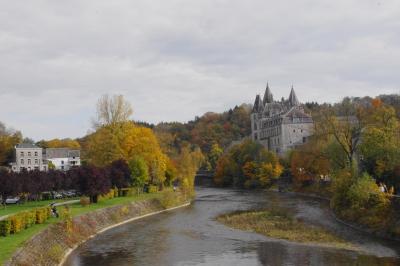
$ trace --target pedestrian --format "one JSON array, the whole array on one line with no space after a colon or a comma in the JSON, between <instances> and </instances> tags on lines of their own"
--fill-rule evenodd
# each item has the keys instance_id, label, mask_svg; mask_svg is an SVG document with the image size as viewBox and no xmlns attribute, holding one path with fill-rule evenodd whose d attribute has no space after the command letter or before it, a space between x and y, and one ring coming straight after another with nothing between
<instances>
[{"instance_id":1,"label":"pedestrian","mask_svg":"<svg viewBox=\"0 0 400 266\"><path fill-rule=\"evenodd\" d=\"M379 188L382 193L385 193L385 188L382 182L379 183Z\"/></svg>"},{"instance_id":2,"label":"pedestrian","mask_svg":"<svg viewBox=\"0 0 400 266\"><path fill-rule=\"evenodd\" d=\"M52 215L57 218L59 218L59 215L56 208L55 203L53 203L49 206L51 206Z\"/></svg>"}]
</instances>

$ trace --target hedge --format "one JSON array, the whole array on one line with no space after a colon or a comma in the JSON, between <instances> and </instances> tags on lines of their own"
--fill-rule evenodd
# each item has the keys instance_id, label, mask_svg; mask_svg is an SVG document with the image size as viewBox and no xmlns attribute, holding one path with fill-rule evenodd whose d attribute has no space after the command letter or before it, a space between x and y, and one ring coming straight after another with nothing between
<instances>
[{"instance_id":1,"label":"hedge","mask_svg":"<svg viewBox=\"0 0 400 266\"><path fill-rule=\"evenodd\" d=\"M49 219L51 215L51 211L50 207L41 207L43 208L38 208L28 211L21 212L10 216L5 219L0 221L0 236L7 236L10 234L15 234L30 227L35 224L40 224L44 223L48 219Z\"/></svg>"}]
</instances>

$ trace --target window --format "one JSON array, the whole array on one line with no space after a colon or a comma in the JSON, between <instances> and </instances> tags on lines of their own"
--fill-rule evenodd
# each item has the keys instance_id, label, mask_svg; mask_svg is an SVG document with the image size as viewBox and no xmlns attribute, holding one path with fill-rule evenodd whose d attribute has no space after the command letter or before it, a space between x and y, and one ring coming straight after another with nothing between
<instances>
[{"instance_id":1,"label":"window","mask_svg":"<svg viewBox=\"0 0 400 266\"><path fill-rule=\"evenodd\" d=\"M38 159L35 159L35 164L38 164Z\"/></svg>"},{"instance_id":2,"label":"window","mask_svg":"<svg viewBox=\"0 0 400 266\"><path fill-rule=\"evenodd\" d=\"M24 155L24 152L20 152L21 157L25 156Z\"/></svg>"},{"instance_id":3,"label":"window","mask_svg":"<svg viewBox=\"0 0 400 266\"><path fill-rule=\"evenodd\" d=\"M64 161L62 159L61 164L64 164Z\"/></svg>"},{"instance_id":4,"label":"window","mask_svg":"<svg viewBox=\"0 0 400 266\"><path fill-rule=\"evenodd\" d=\"M30 160L29 158L27 162L29 166L31 163L31 159Z\"/></svg>"},{"instance_id":5,"label":"window","mask_svg":"<svg viewBox=\"0 0 400 266\"><path fill-rule=\"evenodd\" d=\"M296 132L294 128L293 131L294 132Z\"/></svg>"},{"instance_id":6,"label":"window","mask_svg":"<svg viewBox=\"0 0 400 266\"><path fill-rule=\"evenodd\" d=\"M28 152L28 156L31 156L31 152Z\"/></svg>"},{"instance_id":7,"label":"window","mask_svg":"<svg viewBox=\"0 0 400 266\"><path fill-rule=\"evenodd\" d=\"M24 164L24 159L21 159L21 164Z\"/></svg>"},{"instance_id":8,"label":"window","mask_svg":"<svg viewBox=\"0 0 400 266\"><path fill-rule=\"evenodd\" d=\"M306 137L303 137L303 143L306 143Z\"/></svg>"},{"instance_id":9,"label":"window","mask_svg":"<svg viewBox=\"0 0 400 266\"><path fill-rule=\"evenodd\" d=\"M40 167L36 166L35 165L34 170L39 170L39 168Z\"/></svg>"},{"instance_id":10,"label":"window","mask_svg":"<svg viewBox=\"0 0 400 266\"><path fill-rule=\"evenodd\" d=\"M38 156L38 152L35 152L35 156Z\"/></svg>"},{"instance_id":11,"label":"window","mask_svg":"<svg viewBox=\"0 0 400 266\"><path fill-rule=\"evenodd\" d=\"M301 133L303 133L303 129L301 129Z\"/></svg>"}]
</instances>

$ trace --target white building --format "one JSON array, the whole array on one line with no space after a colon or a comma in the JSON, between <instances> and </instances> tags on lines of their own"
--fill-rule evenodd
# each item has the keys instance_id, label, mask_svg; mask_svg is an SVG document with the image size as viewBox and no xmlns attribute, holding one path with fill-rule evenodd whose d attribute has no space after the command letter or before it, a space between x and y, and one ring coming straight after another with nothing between
<instances>
[{"instance_id":1,"label":"white building","mask_svg":"<svg viewBox=\"0 0 400 266\"><path fill-rule=\"evenodd\" d=\"M48 148L45 152L45 157L47 161L47 162L51 162L55 167L56 170L61 170L66 171L70 169L71 167L75 166L79 166L81 165L80 154L80 150L74 150L67 148Z\"/></svg>"},{"instance_id":2,"label":"white building","mask_svg":"<svg viewBox=\"0 0 400 266\"><path fill-rule=\"evenodd\" d=\"M29 170L34 170L47 171L47 164L43 158L43 152L42 148L36 146L36 145L28 143L18 144L15 148L16 162L11 164L12 171L16 172L20 172L24 170L31 171Z\"/></svg>"},{"instance_id":3,"label":"white building","mask_svg":"<svg viewBox=\"0 0 400 266\"><path fill-rule=\"evenodd\" d=\"M273 96L267 83L267 87L262 101L259 94L258 96L257 94L251 115L252 139L260 143L269 150L273 151L281 155L287 151L305 143L309 136L313 135L313 120L310 114L307 114L298 99L292 86L288 100L283 99L280 101L274 101Z\"/></svg>"},{"instance_id":4,"label":"white building","mask_svg":"<svg viewBox=\"0 0 400 266\"><path fill-rule=\"evenodd\" d=\"M80 150L74 150L67 148L49 148L44 150L40 147L33 144L24 143L22 144L18 144L15 148L16 161L13 163L11 163L11 170L14 172L20 172L24 170L30 171L33 170L47 171L49 162L50 162L54 165L56 170L60 170L67 171L72 167L81 165L80 154Z\"/></svg>"}]
</instances>

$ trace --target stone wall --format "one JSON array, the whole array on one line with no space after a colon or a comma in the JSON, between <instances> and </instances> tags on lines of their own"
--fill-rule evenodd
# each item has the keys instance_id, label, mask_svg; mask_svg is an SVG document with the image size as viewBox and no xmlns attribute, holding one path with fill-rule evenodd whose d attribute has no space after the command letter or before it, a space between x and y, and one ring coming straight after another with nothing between
<instances>
[{"instance_id":1,"label":"stone wall","mask_svg":"<svg viewBox=\"0 0 400 266\"><path fill-rule=\"evenodd\" d=\"M90 238L98 233L103 231L109 227L140 216L166 210L158 199L136 202L128 204L106 208L95 211L70 219L65 219L61 222L50 226L46 229L32 238L21 248L20 248L6 264L7 266L16 265L22 266L35 265L59 265L70 251ZM176 201L176 206L184 204L183 200Z\"/></svg>"}]
</instances>

